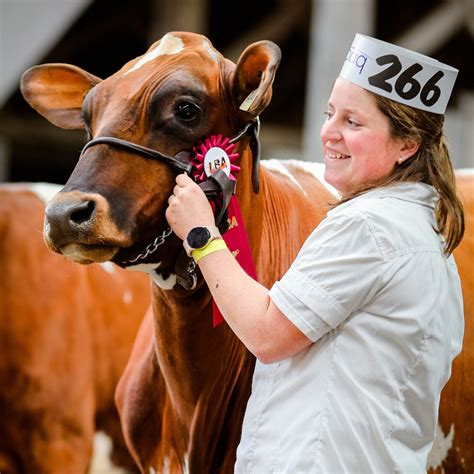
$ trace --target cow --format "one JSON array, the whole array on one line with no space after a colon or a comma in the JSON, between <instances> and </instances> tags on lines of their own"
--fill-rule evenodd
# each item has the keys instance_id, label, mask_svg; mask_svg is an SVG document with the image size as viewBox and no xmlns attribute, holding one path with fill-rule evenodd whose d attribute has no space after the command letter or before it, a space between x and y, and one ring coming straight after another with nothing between
<instances>
[{"instance_id":1,"label":"cow","mask_svg":"<svg viewBox=\"0 0 474 474\"><path fill-rule=\"evenodd\" d=\"M186 32L169 32L151 46L145 54L129 62L105 81L77 67L64 64L48 64L33 67L23 74L21 90L30 105L55 125L65 128L86 128L90 139L64 189L52 199L46 211L44 235L50 249L80 263L111 261L123 267L148 273L153 281L152 310L142 322L129 361L117 388L116 398L126 442L137 464L144 473L160 472L225 473L232 471L255 360L225 323L214 326L212 298L201 274L184 255L182 242L170 232L164 215L177 173L187 172L197 179L203 164L198 160L200 152L213 144L232 145L230 155L238 156L235 193L243 221L236 221L246 232L258 280L267 287L284 274L309 233L318 225L337 198L321 177L321 164L295 161L259 161L258 120L271 100L272 84L282 55L277 45L267 40L248 45L235 63L223 57L204 36ZM219 182L222 198L214 201L217 223L224 228L235 226L234 215L222 213L229 192ZM208 181L221 182L218 171Z\"/></svg>"},{"instance_id":2,"label":"cow","mask_svg":"<svg viewBox=\"0 0 474 474\"><path fill-rule=\"evenodd\" d=\"M454 252L455 258L460 276L463 294L465 321L465 333L463 343L463 352L453 361L452 376L442 391L439 414L439 426L437 432L437 438L429 458L429 465L437 474L448 473L469 473L474 472L474 426L469 414L469 407L474 406L474 390L470 378L474 364L474 275L473 271L474 257L474 169L456 170L456 179L459 193L464 205L466 226L464 238Z\"/></svg>"},{"instance_id":3,"label":"cow","mask_svg":"<svg viewBox=\"0 0 474 474\"><path fill-rule=\"evenodd\" d=\"M115 465L137 471L125 445L114 401L115 387L128 359L139 326L151 301L150 280L142 274L127 272L110 263L82 266L48 250L42 236L45 201L62 187L45 183L2 183L0 187L0 258L2 275L0 281L0 344L2 351L0 363L0 470L2 474L40 473L47 474L85 474L90 466L94 435L97 430L106 432L113 440L113 460Z\"/></svg>"}]
</instances>

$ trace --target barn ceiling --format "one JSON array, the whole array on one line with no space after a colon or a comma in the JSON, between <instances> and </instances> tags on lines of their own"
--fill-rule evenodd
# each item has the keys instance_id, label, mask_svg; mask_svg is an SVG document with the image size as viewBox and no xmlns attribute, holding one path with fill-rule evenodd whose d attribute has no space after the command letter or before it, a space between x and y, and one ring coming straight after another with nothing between
<instances>
[{"instance_id":1,"label":"barn ceiling","mask_svg":"<svg viewBox=\"0 0 474 474\"><path fill-rule=\"evenodd\" d=\"M172 28L166 28L166 19L174 15L176 26L185 20L178 7L192 19L186 23L203 32L210 38L216 48L235 61L245 45L260 39L272 39L282 48L283 58L275 83L272 103L262 117L262 123L288 130L288 136L298 134L303 125L311 11L311 0L240 0L236 4L215 0L170 0L166 1L146 0L115 0L114 2L98 1L92 2L79 18L43 56L34 63L61 62L75 64L100 77L106 77L117 70L127 61L143 53L150 43ZM0 136L9 147L8 179L12 181L46 181L63 183L71 172L84 139L83 132L58 130L40 117L26 104L17 89L0 110ZM433 0L401 0L394 2L378 0L376 10L376 36L392 42L445 2ZM468 22L455 28L446 42L430 54L461 70L454 93L455 101L458 90L474 90L473 41L472 30ZM172 10L170 5L179 5ZM338 37L335 30L334 41Z\"/></svg>"}]
</instances>

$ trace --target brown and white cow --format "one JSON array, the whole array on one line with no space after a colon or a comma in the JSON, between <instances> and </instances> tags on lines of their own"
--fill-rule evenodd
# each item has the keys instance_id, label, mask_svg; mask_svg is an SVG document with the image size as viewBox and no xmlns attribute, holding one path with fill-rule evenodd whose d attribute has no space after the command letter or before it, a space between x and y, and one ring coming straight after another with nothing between
<instances>
[{"instance_id":1,"label":"brown and white cow","mask_svg":"<svg viewBox=\"0 0 474 474\"><path fill-rule=\"evenodd\" d=\"M57 192L61 187L42 183L0 184L0 348L0 473L5 474L85 474L90 463L95 430L103 430L112 437L114 444L113 459L117 465L130 468L135 466L125 446L114 401L114 391L131 351L138 327L150 303L150 287L148 278L138 273L126 272L110 263L81 266L49 251L43 240L44 201L52 191Z\"/></svg>"},{"instance_id":2,"label":"brown and white cow","mask_svg":"<svg viewBox=\"0 0 474 474\"><path fill-rule=\"evenodd\" d=\"M175 32L168 34L150 47L146 54L126 64L116 73L104 81L74 66L59 64L37 66L24 73L21 90L32 107L56 125L66 128L85 128L94 140L84 151L65 188L51 201L46 214L45 237L51 249L81 263L111 261L123 266L148 272L153 280L153 314L143 321L130 360L118 387L116 397L128 446L143 472L232 472L243 414L250 389L254 360L225 324L213 329L211 297L200 275L194 289L178 283L182 244L173 234L168 236L165 210L175 177L200 141L216 133L237 139L236 148L240 155L236 189L259 280L268 287L285 272L307 235L322 219L333 196L315 174L316 167L294 161L258 167L253 125L270 102L274 76L280 60L280 50L273 42L263 41L249 45L234 64L216 51L206 37L189 33ZM258 173L260 188L256 193Z\"/></svg>"},{"instance_id":3,"label":"brown and white cow","mask_svg":"<svg viewBox=\"0 0 474 474\"><path fill-rule=\"evenodd\" d=\"M462 284L465 320L465 331L462 354L454 360L451 378L443 389L439 414L439 425L437 433L437 440L429 457L429 466L435 468L435 473L474 473L474 422L470 411L474 405L474 387L472 381L474 362L474 169L465 169L456 171L457 186L465 208L466 227L464 237L454 253Z\"/></svg>"}]
</instances>

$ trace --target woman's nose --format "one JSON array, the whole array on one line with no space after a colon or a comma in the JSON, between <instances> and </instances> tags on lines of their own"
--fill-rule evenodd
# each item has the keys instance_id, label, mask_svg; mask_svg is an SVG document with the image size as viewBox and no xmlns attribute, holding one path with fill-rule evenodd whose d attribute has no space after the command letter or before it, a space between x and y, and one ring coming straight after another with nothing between
<instances>
[{"instance_id":1,"label":"woman's nose","mask_svg":"<svg viewBox=\"0 0 474 474\"><path fill-rule=\"evenodd\" d=\"M331 117L326 120L322 126L320 133L321 139L323 143L330 141L334 141L341 140L342 136L338 125L334 118L335 117Z\"/></svg>"}]
</instances>

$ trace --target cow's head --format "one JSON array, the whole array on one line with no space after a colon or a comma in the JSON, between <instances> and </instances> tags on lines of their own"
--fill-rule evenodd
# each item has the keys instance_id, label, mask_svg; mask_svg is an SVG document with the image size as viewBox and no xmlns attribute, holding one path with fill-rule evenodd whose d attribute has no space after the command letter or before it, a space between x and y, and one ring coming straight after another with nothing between
<instances>
[{"instance_id":1,"label":"cow's head","mask_svg":"<svg viewBox=\"0 0 474 474\"><path fill-rule=\"evenodd\" d=\"M91 140L100 137L115 137L155 150L171 157L190 150L210 134L234 135L250 121L254 121L270 102L274 75L280 60L280 50L274 43L266 41L257 42L246 48L235 65L215 50L207 38L192 33L174 32L166 35L150 47L146 54L126 64L116 73L103 81L75 66L64 64L49 64L33 67L24 73L21 84L22 93L31 106L55 125L64 128L85 128ZM83 264L110 260L127 267L142 264L152 264L166 275L182 249L180 241L173 235L165 238L165 243L158 246L167 227L165 211L178 169L161 160L149 159L139 153L110 143L100 143L85 149L65 187L50 202L46 210L44 237L49 248ZM144 258L146 248L156 249ZM241 105L252 92L243 109Z\"/></svg>"}]
</instances>

